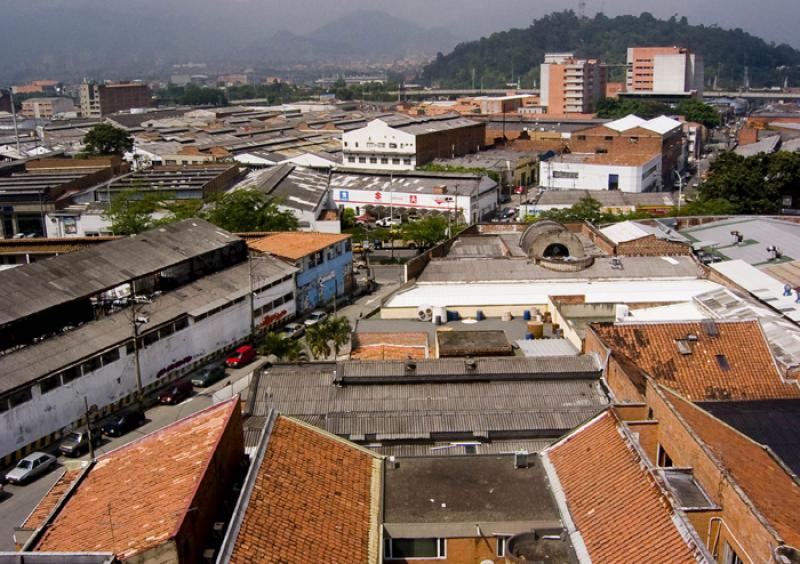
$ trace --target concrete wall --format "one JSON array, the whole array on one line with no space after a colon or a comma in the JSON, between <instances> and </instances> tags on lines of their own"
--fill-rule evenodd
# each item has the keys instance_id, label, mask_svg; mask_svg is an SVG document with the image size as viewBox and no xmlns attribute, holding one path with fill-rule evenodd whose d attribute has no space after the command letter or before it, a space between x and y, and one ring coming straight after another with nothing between
<instances>
[{"instance_id":1,"label":"concrete wall","mask_svg":"<svg viewBox=\"0 0 800 564\"><path fill-rule=\"evenodd\" d=\"M608 190L610 175L618 175L618 189L623 192L638 193L655 189L659 184L661 176L662 158L660 154L640 166L616 165L550 161L541 162L539 174L540 184L548 189L561 190ZM558 177L560 174L577 175L577 178ZM645 176L648 171L652 172Z\"/></svg>"},{"instance_id":2,"label":"concrete wall","mask_svg":"<svg viewBox=\"0 0 800 564\"><path fill-rule=\"evenodd\" d=\"M384 559L388 563L431 564L476 564L486 561L499 564L505 562L504 557L497 557L497 537L489 536L485 538L446 538L446 557L430 559L424 558L402 559Z\"/></svg>"},{"instance_id":3,"label":"concrete wall","mask_svg":"<svg viewBox=\"0 0 800 564\"><path fill-rule=\"evenodd\" d=\"M297 274L297 308L299 313L304 313L325 305L333 300L334 292L338 296L342 296L349 292L353 283L352 266L352 252L344 249L349 240L340 242L323 250L324 262L316 266L310 266L309 256L298 261L302 271ZM330 254L330 249L340 248L341 255L337 256Z\"/></svg>"}]
</instances>

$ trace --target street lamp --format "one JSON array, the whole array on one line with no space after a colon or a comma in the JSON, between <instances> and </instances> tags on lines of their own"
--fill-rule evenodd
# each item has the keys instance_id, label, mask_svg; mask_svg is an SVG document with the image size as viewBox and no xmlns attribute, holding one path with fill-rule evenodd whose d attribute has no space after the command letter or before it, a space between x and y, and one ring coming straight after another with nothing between
<instances>
[{"instance_id":1,"label":"street lamp","mask_svg":"<svg viewBox=\"0 0 800 564\"><path fill-rule=\"evenodd\" d=\"M676 175L678 182L679 189L679 193L677 205L677 215L680 216L681 205L683 186L683 178L677 170L673 169L673 173Z\"/></svg>"}]
</instances>

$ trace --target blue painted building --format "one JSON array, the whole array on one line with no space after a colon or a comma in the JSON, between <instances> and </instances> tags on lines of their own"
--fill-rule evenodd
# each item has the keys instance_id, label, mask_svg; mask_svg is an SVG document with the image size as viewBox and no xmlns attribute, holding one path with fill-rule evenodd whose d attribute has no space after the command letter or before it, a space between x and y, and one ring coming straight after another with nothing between
<instances>
[{"instance_id":1,"label":"blue painted building","mask_svg":"<svg viewBox=\"0 0 800 564\"><path fill-rule=\"evenodd\" d=\"M249 243L251 250L276 256L299 268L296 277L296 300L298 316L332 303L334 295L342 296L350 292L354 283L352 262L353 262L351 235L312 232L279 232Z\"/></svg>"}]
</instances>

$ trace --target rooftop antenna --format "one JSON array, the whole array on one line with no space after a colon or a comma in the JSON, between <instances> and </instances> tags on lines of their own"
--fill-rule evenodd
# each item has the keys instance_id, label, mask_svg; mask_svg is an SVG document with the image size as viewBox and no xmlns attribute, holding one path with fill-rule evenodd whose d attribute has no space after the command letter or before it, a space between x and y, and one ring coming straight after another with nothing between
<instances>
[{"instance_id":1,"label":"rooftop antenna","mask_svg":"<svg viewBox=\"0 0 800 564\"><path fill-rule=\"evenodd\" d=\"M579 18L583 19L585 18L586 6L586 1L584 0L579 0L578 5L578 14Z\"/></svg>"}]
</instances>

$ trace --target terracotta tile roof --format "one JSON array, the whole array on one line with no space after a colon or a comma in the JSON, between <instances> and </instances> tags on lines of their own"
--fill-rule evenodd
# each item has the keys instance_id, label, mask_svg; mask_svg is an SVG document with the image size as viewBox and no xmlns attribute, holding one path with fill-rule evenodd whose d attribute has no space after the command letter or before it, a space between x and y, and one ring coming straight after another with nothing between
<instances>
[{"instance_id":1,"label":"terracotta tile roof","mask_svg":"<svg viewBox=\"0 0 800 564\"><path fill-rule=\"evenodd\" d=\"M674 523L670 503L643 464L641 458L617 428L617 420L610 411L606 411L591 422L545 452L554 467L572 519L582 538L592 562L668 562L672 564L697 562L695 550L683 536Z\"/></svg>"},{"instance_id":2,"label":"terracotta tile roof","mask_svg":"<svg viewBox=\"0 0 800 564\"><path fill-rule=\"evenodd\" d=\"M292 260L298 260L313 253L324 249L331 245L348 239L351 235L341 234L334 234L315 232L281 232L269 235L259 240L253 241L248 241L249 248L256 251L269 253Z\"/></svg>"},{"instance_id":3,"label":"terracotta tile roof","mask_svg":"<svg viewBox=\"0 0 800 564\"><path fill-rule=\"evenodd\" d=\"M733 322L722 321L706 324L700 322L682 323L655 323L593 324L592 328L614 353L628 358L662 385L678 392L691 400L746 400L792 398L800 397L800 387L797 382L783 381L757 320ZM696 340L687 340L691 334Z\"/></svg>"},{"instance_id":4,"label":"terracotta tile roof","mask_svg":"<svg viewBox=\"0 0 800 564\"><path fill-rule=\"evenodd\" d=\"M710 414L673 393L665 391L670 402L694 432L710 449L717 459L719 465L725 468L755 506L778 532L786 543L796 547L800 544L800 486L774 458L762 446Z\"/></svg>"},{"instance_id":5,"label":"terracotta tile roof","mask_svg":"<svg viewBox=\"0 0 800 564\"><path fill-rule=\"evenodd\" d=\"M376 455L334 436L290 418L279 417L272 428L267 450L255 481L254 487L230 559L231 564L261 562L281 563L324 562L372 563L378 561L378 513L380 490L380 459Z\"/></svg>"},{"instance_id":6,"label":"terracotta tile roof","mask_svg":"<svg viewBox=\"0 0 800 564\"><path fill-rule=\"evenodd\" d=\"M36 529L41 526L74 482L80 475L83 469L66 470L46 494L32 512L22 524L20 528L27 529Z\"/></svg>"},{"instance_id":7,"label":"terracotta tile roof","mask_svg":"<svg viewBox=\"0 0 800 564\"><path fill-rule=\"evenodd\" d=\"M424 359L428 357L428 333L357 333L354 337L350 358L358 360L387 360Z\"/></svg>"},{"instance_id":8,"label":"terracotta tile roof","mask_svg":"<svg viewBox=\"0 0 800 564\"><path fill-rule=\"evenodd\" d=\"M207 466L235 410L240 409L237 397L181 420L100 457L44 533L34 550L61 552L112 552L124 559L161 545L175 536L194 497L195 491L206 472Z\"/></svg>"}]
</instances>

